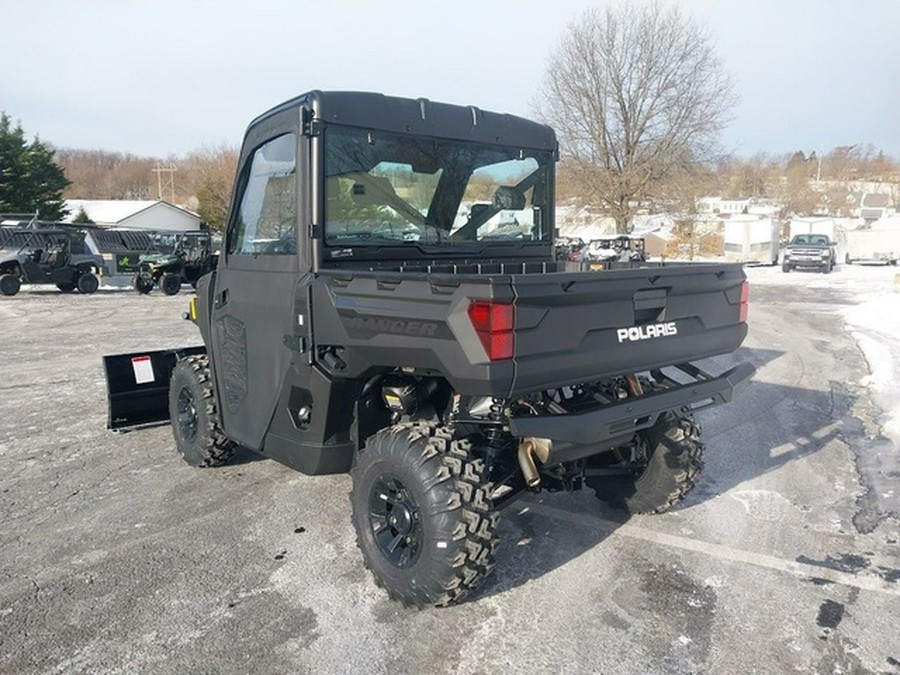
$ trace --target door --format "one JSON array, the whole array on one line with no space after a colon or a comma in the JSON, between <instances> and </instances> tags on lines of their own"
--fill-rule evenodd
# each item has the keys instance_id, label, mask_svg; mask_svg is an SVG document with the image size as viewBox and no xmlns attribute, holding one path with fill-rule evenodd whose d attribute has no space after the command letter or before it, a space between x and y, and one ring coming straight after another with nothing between
<instances>
[{"instance_id":1,"label":"door","mask_svg":"<svg viewBox=\"0 0 900 675\"><path fill-rule=\"evenodd\" d=\"M280 387L293 355L284 337L294 334L294 298L301 268L298 252L298 143L300 139L297 129L270 124L255 144L252 130L245 141L237 196L232 206L224 253L218 267L210 336L223 426L228 436L249 448L259 450L278 398Z\"/></svg>"}]
</instances>

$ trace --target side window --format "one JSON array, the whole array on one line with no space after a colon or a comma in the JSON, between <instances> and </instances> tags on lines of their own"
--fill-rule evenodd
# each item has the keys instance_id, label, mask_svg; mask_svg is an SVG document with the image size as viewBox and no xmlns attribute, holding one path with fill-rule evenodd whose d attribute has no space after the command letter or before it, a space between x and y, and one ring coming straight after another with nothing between
<instances>
[{"instance_id":1,"label":"side window","mask_svg":"<svg viewBox=\"0 0 900 675\"><path fill-rule=\"evenodd\" d=\"M253 155L249 177L243 193L231 236L229 240L229 253L240 255L284 255L295 254L297 249L296 232L297 204L296 138L292 133L278 137L259 147Z\"/></svg>"}]
</instances>

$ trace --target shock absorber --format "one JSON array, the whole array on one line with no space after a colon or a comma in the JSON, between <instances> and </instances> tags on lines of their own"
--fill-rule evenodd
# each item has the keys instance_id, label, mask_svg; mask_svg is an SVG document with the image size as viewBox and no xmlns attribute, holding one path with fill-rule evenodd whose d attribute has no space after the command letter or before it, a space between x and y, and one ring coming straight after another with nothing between
<instances>
[{"instance_id":1,"label":"shock absorber","mask_svg":"<svg viewBox=\"0 0 900 675\"><path fill-rule=\"evenodd\" d=\"M485 429L484 434L486 441L489 464L493 464L495 458L504 450L509 447L513 439L502 429L505 418L505 404L503 400L498 398L492 398L491 403L487 417L493 423Z\"/></svg>"}]
</instances>

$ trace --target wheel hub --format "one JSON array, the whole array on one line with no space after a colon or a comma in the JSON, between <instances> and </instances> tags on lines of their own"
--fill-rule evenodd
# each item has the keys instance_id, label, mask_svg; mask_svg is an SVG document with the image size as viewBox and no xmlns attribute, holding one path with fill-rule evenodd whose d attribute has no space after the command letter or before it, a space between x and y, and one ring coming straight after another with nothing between
<instances>
[{"instance_id":1,"label":"wheel hub","mask_svg":"<svg viewBox=\"0 0 900 675\"><path fill-rule=\"evenodd\" d=\"M381 474L373 485L369 502L369 519L375 541L379 549L388 561L398 568L407 568L414 564L418 557L421 547L423 534L418 506L413 496L397 478L389 474Z\"/></svg>"},{"instance_id":2,"label":"wheel hub","mask_svg":"<svg viewBox=\"0 0 900 675\"><path fill-rule=\"evenodd\" d=\"M179 431L184 439L190 441L195 437L197 430L198 416L192 393L184 386L179 393L177 408L177 422Z\"/></svg>"}]
</instances>

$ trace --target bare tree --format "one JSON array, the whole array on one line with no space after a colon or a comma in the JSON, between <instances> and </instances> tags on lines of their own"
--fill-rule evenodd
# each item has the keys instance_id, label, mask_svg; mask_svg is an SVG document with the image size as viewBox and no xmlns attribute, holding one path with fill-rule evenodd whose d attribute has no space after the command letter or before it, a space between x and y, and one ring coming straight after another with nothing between
<instances>
[{"instance_id":1,"label":"bare tree","mask_svg":"<svg viewBox=\"0 0 900 675\"><path fill-rule=\"evenodd\" d=\"M716 56L708 33L673 6L665 7L657 3L637 6L626 4L588 10L573 23L550 59L544 85L535 102L536 114L556 128L560 136L562 160L568 174L580 184L582 195L604 206L616 220L619 232L626 232L632 214L654 197L655 188L673 173L711 157L719 131L724 127L736 100L730 80Z\"/></svg>"},{"instance_id":2,"label":"bare tree","mask_svg":"<svg viewBox=\"0 0 900 675\"><path fill-rule=\"evenodd\" d=\"M212 230L223 230L230 205L231 192L238 160L238 148L231 146L223 145L216 147L205 147L189 155L183 162L190 177L189 186L197 201L197 213Z\"/></svg>"}]
</instances>

